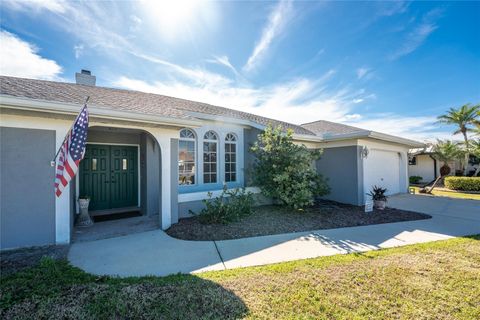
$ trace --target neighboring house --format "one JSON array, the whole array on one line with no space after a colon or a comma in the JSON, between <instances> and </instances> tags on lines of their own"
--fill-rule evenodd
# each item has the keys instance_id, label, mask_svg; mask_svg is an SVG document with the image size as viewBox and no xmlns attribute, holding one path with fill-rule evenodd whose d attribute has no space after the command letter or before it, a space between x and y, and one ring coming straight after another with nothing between
<instances>
[{"instance_id":1,"label":"neighboring house","mask_svg":"<svg viewBox=\"0 0 480 320\"><path fill-rule=\"evenodd\" d=\"M324 148L324 154L316 165L319 172L328 178L331 192L326 198L362 206L366 198L365 194L373 185L386 186L390 194L406 192L408 185L408 149L423 145L411 140L325 121L318 121L300 126L218 106L149 93L100 87L95 86L95 77L86 72L77 74L77 84L0 76L1 144L0 156L1 168L0 183L1 249L37 245L70 243L73 228L74 214L78 211L77 200L80 195L90 195L93 214L135 209L146 215L158 215L161 228L166 230L180 218L189 216L189 210L198 211L209 190L218 195L224 183L230 188L246 187L255 192L259 191L251 185L250 169L254 160L249 150L260 132L269 124L293 130L295 142L304 144L310 148ZM59 198L55 197L53 187L55 168L51 161L80 109L86 96L90 96L90 123L86 154L76 177Z\"/></svg>"},{"instance_id":2,"label":"neighboring house","mask_svg":"<svg viewBox=\"0 0 480 320\"><path fill-rule=\"evenodd\" d=\"M440 169L443 165L443 162L436 160L433 155L433 146L430 145L424 148L417 148L409 150L409 164L408 169L409 177L414 176L418 176L422 178L420 183L427 183L431 182L440 176ZM454 160L447 163L451 170L450 175L455 175L458 171L463 176L463 166L461 160ZM468 172L474 173L479 164L478 160L473 156L471 156L468 168Z\"/></svg>"}]
</instances>

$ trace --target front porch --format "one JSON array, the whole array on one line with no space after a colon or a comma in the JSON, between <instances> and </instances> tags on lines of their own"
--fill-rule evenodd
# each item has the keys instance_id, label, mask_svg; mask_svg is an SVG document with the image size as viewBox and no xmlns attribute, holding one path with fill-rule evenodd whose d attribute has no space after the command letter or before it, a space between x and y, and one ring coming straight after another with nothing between
<instances>
[{"instance_id":1,"label":"front porch","mask_svg":"<svg viewBox=\"0 0 480 320\"><path fill-rule=\"evenodd\" d=\"M177 142L173 138L156 135L147 128L139 128L96 125L92 124L89 129L85 158L82 161L76 178L70 185L71 230L70 242L88 241L115 237L162 228L166 229L177 219L175 215L177 206L176 187L170 179L176 179L176 175L171 175L171 163L176 164L176 158L172 163L170 157L176 157L176 151L173 155L169 152L176 149ZM95 225L88 227L80 227L75 225L80 209L77 202L78 197L90 197L89 213ZM169 130L169 137L179 131ZM166 196L172 194L176 196L165 201ZM162 148L158 140L163 142Z\"/></svg>"},{"instance_id":2,"label":"front porch","mask_svg":"<svg viewBox=\"0 0 480 320\"><path fill-rule=\"evenodd\" d=\"M137 216L131 217L121 216L125 213L116 213L121 218L117 219L104 221L95 221L94 225L90 227L75 227L72 237L72 242L78 242L89 241L112 238L143 232L154 230L160 227L158 215L148 216L138 214Z\"/></svg>"}]
</instances>

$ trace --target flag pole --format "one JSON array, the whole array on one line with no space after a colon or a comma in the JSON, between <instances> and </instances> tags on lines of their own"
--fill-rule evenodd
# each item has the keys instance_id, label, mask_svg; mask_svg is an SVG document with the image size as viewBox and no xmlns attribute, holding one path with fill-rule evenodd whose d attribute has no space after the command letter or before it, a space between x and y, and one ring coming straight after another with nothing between
<instances>
[{"instance_id":1,"label":"flag pole","mask_svg":"<svg viewBox=\"0 0 480 320\"><path fill-rule=\"evenodd\" d=\"M70 132L75 124L77 119L80 115L80 112L75 119L69 130L67 132L64 138L64 139L58 149L52 161L51 162L51 166L55 166L55 162L62 147L66 140L69 135ZM84 106L87 104L90 98L90 96L87 96L83 105Z\"/></svg>"}]
</instances>

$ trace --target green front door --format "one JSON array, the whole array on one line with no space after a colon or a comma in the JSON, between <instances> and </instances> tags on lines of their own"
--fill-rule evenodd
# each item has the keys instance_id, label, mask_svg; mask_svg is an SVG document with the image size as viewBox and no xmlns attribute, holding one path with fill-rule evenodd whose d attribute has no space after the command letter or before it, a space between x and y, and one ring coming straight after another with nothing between
<instances>
[{"instance_id":1,"label":"green front door","mask_svg":"<svg viewBox=\"0 0 480 320\"><path fill-rule=\"evenodd\" d=\"M91 200L89 210L98 210L133 206L137 206L138 202L138 151L137 147L129 146L115 146L87 144L85 158L81 161L79 174L80 176L80 196L90 196Z\"/></svg>"}]
</instances>

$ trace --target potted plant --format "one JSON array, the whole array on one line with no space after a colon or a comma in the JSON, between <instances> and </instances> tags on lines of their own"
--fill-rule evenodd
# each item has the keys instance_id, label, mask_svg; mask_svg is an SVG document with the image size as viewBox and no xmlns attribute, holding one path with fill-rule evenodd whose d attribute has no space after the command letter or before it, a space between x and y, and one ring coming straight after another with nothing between
<instances>
[{"instance_id":1,"label":"potted plant","mask_svg":"<svg viewBox=\"0 0 480 320\"><path fill-rule=\"evenodd\" d=\"M93 225L93 222L89 214L88 210L90 201L90 197L88 196L80 196L78 200L79 205L80 209L80 214L77 220L77 225L82 227L89 226Z\"/></svg>"},{"instance_id":2,"label":"potted plant","mask_svg":"<svg viewBox=\"0 0 480 320\"><path fill-rule=\"evenodd\" d=\"M385 194L387 190L386 188L382 188L375 185L369 193L366 193L373 199L375 209L384 210L386 205L387 200L387 196Z\"/></svg>"}]
</instances>

